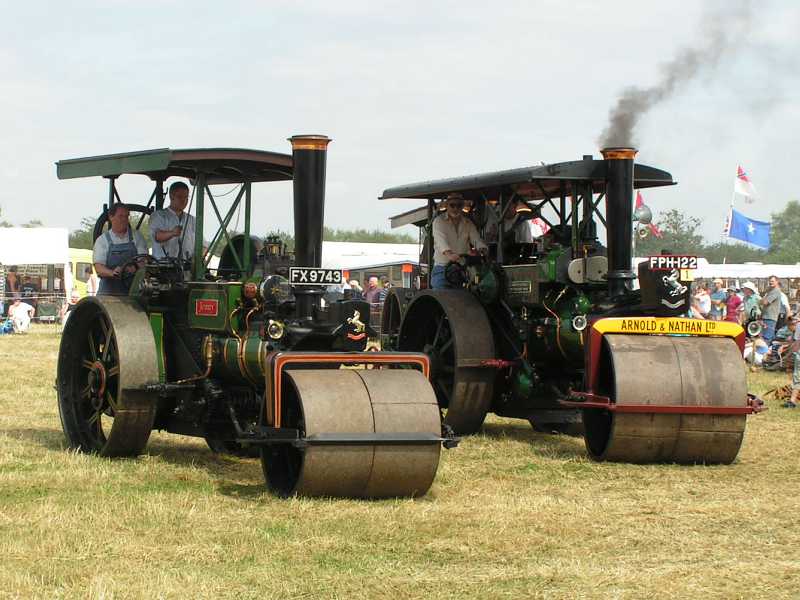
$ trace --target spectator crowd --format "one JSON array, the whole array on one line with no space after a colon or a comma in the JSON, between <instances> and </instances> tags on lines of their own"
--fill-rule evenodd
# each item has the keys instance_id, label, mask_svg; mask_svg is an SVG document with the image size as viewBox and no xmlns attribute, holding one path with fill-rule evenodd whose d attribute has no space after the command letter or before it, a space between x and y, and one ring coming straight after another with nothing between
<instances>
[{"instance_id":1,"label":"spectator crowd","mask_svg":"<svg viewBox=\"0 0 800 600\"><path fill-rule=\"evenodd\" d=\"M778 277L770 276L764 289L759 289L753 281L746 281L740 285L736 282L725 283L722 279L713 279L710 290L707 283L701 280L694 281L690 315L694 318L737 323L745 327L748 335L745 348L745 359L752 365L771 370L790 370L792 374L792 396L783 406L787 408L795 408L800 394L800 329L796 326L800 313L800 288L784 290Z\"/></svg>"}]
</instances>

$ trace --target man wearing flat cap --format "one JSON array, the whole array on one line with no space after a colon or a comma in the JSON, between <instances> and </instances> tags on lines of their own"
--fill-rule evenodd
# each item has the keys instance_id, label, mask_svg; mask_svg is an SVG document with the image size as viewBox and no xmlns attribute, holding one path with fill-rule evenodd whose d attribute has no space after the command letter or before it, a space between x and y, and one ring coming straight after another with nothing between
<instances>
[{"instance_id":1,"label":"man wearing flat cap","mask_svg":"<svg viewBox=\"0 0 800 600\"><path fill-rule=\"evenodd\" d=\"M441 289L451 287L445 277L445 269L449 263L458 261L462 255L467 254L473 249L480 252L485 252L488 248L481 238L474 223L463 214L464 198L460 193L450 193L445 200L446 209L445 213L437 217L433 223L434 255L434 265L431 274L431 285L433 289Z\"/></svg>"}]
</instances>

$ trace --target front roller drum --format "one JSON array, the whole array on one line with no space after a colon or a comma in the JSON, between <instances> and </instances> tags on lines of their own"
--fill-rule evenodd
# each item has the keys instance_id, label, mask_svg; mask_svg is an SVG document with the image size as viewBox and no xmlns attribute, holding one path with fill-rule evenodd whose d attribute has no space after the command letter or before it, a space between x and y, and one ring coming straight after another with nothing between
<instances>
[{"instance_id":1,"label":"front roller drum","mask_svg":"<svg viewBox=\"0 0 800 600\"><path fill-rule=\"evenodd\" d=\"M302 370L286 370L282 401L282 426L300 429L303 438L311 441L318 435L376 434L420 434L435 439L441 436L440 416L435 396L426 378L416 370ZM328 496L356 498L380 498L424 495L432 484L438 467L441 445L439 441L394 444L382 442L359 444L309 444L301 448L286 443L262 449L262 462L269 488L279 495Z\"/></svg>"},{"instance_id":2,"label":"front roller drum","mask_svg":"<svg viewBox=\"0 0 800 600\"><path fill-rule=\"evenodd\" d=\"M747 393L745 372L741 355L735 342L728 338L627 335L611 334L605 336L598 383L599 393L610 396L615 405L652 405L656 411L660 406L741 407L746 403ZM587 450L594 459L633 463L730 464L736 457L743 440L746 418L744 414L629 413L585 408L583 417Z\"/></svg>"},{"instance_id":3,"label":"front roller drum","mask_svg":"<svg viewBox=\"0 0 800 600\"><path fill-rule=\"evenodd\" d=\"M143 390L144 386L159 381L155 342L147 315L134 301L124 297L89 297L77 304L65 326L62 336L58 359L57 386L59 411L63 429L70 447L86 452L110 456L136 456L145 449L154 421L157 407L157 396Z\"/></svg>"}]
</instances>

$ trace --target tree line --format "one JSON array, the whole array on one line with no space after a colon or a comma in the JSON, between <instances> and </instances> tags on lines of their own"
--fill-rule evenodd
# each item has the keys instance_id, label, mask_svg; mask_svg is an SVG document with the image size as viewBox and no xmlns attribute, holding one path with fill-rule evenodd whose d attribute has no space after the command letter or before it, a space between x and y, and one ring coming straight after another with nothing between
<instances>
[{"instance_id":1,"label":"tree line","mask_svg":"<svg viewBox=\"0 0 800 600\"><path fill-rule=\"evenodd\" d=\"M697 255L705 258L712 263L733 263L756 262L780 264L794 264L800 262L800 201L793 200L781 211L771 215L771 248L767 251L733 241L719 241L707 243L699 232L702 223L699 218L687 216L677 209L671 209L662 213L654 222L663 234L661 238L650 235L644 239L636 239L635 253L638 257L657 254L665 248L675 254ZM416 243L416 239L409 234L388 232L378 229L339 229L324 227L323 240L328 241L373 243ZM95 218L85 217L78 228L69 234L69 247L89 249L93 248L93 231ZM279 235L291 251L294 246L294 235L286 231L272 230L267 235ZM38 227L45 226L39 219L26 222L22 227ZM145 220L140 230L149 244L149 229ZM7 220L1 220L0 227L13 227Z\"/></svg>"}]
</instances>

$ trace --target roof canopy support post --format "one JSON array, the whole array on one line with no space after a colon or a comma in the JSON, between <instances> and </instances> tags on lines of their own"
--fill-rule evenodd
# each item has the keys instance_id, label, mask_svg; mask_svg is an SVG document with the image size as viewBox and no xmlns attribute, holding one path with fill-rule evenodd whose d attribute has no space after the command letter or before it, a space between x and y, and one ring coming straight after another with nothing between
<instances>
[{"instance_id":1,"label":"roof canopy support post","mask_svg":"<svg viewBox=\"0 0 800 600\"><path fill-rule=\"evenodd\" d=\"M433 222L434 216L435 200L431 198L428 201L427 209L428 215L425 234L426 238L426 245L427 279L427 288L431 289L431 281L433 266L433 258L434 250L433 246L434 242L433 237Z\"/></svg>"},{"instance_id":2,"label":"roof canopy support post","mask_svg":"<svg viewBox=\"0 0 800 600\"><path fill-rule=\"evenodd\" d=\"M572 208L570 217L572 248L572 259L579 257L580 240L579 231L579 222L581 195L580 186L578 181L572 181Z\"/></svg>"},{"instance_id":3,"label":"roof canopy support post","mask_svg":"<svg viewBox=\"0 0 800 600\"><path fill-rule=\"evenodd\" d=\"M156 210L162 210L164 207L164 191L163 187L164 183L164 178L157 178L155 181L154 191L156 207Z\"/></svg>"},{"instance_id":4,"label":"roof canopy support post","mask_svg":"<svg viewBox=\"0 0 800 600\"><path fill-rule=\"evenodd\" d=\"M215 201L208 186L204 184L205 190L209 197L210 204L220 224L220 230L224 237L230 249L235 262L240 272L244 273L242 262L236 249L231 242L231 239L228 233L227 228L224 224ZM250 238L244 241L246 246Z\"/></svg>"},{"instance_id":5,"label":"roof canopy support post","mask_svg":"<svg viewBox=\"0 0 800 600\"><path fill-rule=\"evenodd\" d=\"M566 183L562 178L559 182L559 186L560 214L564 214L566 211Z\"/></svg>"},{"instance_id":6,"label":"roof canopy support post","mask_svg":"<svg viewBox=\"0 0 800 600\"><path fill-rule=\"evenodd\" d=\"M197 198L196 204L195 227L195 241L193 268L193 279L197 281L201 280L205 278L205 264L203 250L204 210L205 199L204 194L206 187L206 177L205 173L199 173L195 183Z\"/></svg>"},{"instance_id":7,"label":"roof canopy support post","mask_svg":"<svg viewBox=\"0 0 800 600\"><path fill-rule=\"evenodd\" d=\"M140 229L144 219L148 214L147 212L143 212L140 217L137 223L135 228L138 232ZM149 198L146 207L149 210L153 202L156 195L156 190L154 189Z\"/></svg>"},{"instance_id":8,"label":"roof canopy support post","mask_svg":"<svg viewBox=\"0 0 800 600\"><path fill-rule=\"evenodd\" d=\"M593 202L593 209L594 213L600 220L604 227L606 227L606 222L605 218L598 208L600 203L605 197L605 192L598 194L597 200Z\"/></svg>"},{"instance_id":9,"label":"roof canopy support post","mask_svg":"<svg viewBox=\"0 0 800 600\"><path fill-rule=\"evenodd\" d=\"M250 232L251 204L251 184L249 181L244 183L245 201L245 210L244 233L245 238L243 246L243 264L248 267L251 263Z\"/></svg>"},{"instance_id":10,"label":"roof canopy support post","mask_svg":"<svg viewBox=\"0 0 800 600\"><path fill-rule=\"evenodd\" d=\"M497 248L496 253L498 262L502 263L504 259L504 249L503 249L505 234L505 227L506 213L513 200L513 191L507 202L503 202L506 195L506 191L501 189L498 200L498 205L500 209L499 213L497 237Z\"/></svg>"},{"instance_id":11,"label":"roof canopy support post","mask_svg":"<svg viewBox=\"0 0 800 600\"><path fill-rule=\"evenodd\" d=\"M106 207L106 210L111 207L114 203L115 199L120 199L116 189L115 184L116 176L110 176L106 178L108 178L109 182L108 203Z\"/></svg>"},{"instance_id":12,"label":"roof canopy support post","mask_svg":"<svg viewBox=\"0 0 800 600\"><path fill-rule=\"evenodd\" d=\"M588 182L585 186L585 191L583 201L583 222L584 224L581 233L582 238L587 239L590 231L593 213L593 204L592 200L593 196L593 187L591 182ZM596 234L596 228L594 228L595 236Z\"/></svg>"},{"instance_id":13,"label":"roof canopy support post","mask_svg":"<svg viewBox=\"0 0 800 600\"><path fill-rule=\"evenodd\" d=\"M222 237L222 230L228 226L237 208L238 208L245 190L243 185L229 209L221 226L215 233L211 243L209 246L209 251L206 257L205 264L208 265L211 257L215 251L218 244Z\"/></svg>"}]
</instances>

